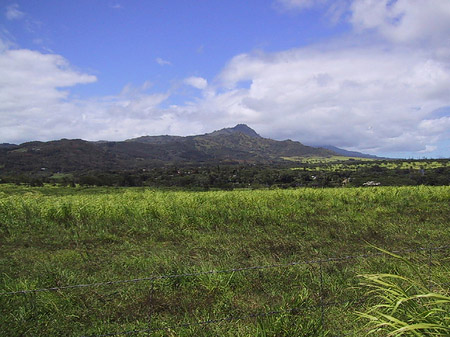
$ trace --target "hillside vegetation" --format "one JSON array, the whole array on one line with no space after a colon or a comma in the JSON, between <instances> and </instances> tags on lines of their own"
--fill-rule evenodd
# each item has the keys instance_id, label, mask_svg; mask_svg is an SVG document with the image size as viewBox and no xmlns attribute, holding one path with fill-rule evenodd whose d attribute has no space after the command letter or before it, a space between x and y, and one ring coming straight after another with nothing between
<instances>
[{"instance_id":1,"label":"hillside vegetation","mask_svg":"<svg viewBox=\"0 0 450 337\"><path fill-rule=\"evenodd\" d=\"M292 140L278 141L262 137L246 125L240 124L232 128L226 128L202 135L184 137L178 136L145 136L117 142L90 142L78 139L43 142L31 142L18 145L4 144L0 148L0 182L41 186L46 183L68 186L146 186L150 187L207 190L212 189L318 187L362 186L371 181L377 184L394 186L411 185L450 185L450 159L403 160L387 159L341 150L335 152L328 149L307 146Z\"/></svg>"},{"instance_id":2,"label":"hillside vegetation","mask_svg":"<svg viewBox=\"0 0 450 337\"><path fill-rule=\"evenodd\" d=\"M187 137L171 136L147 136L116 142L108 141L90 142L79 139L64 139L47 142L30 142L17 145L7 145L0 147L0 176L5 173L10 174L25 173L35 175L42 171L57 173L62 172L66 173L83 172L91 170L106 171L113 170L117 171L138 170L167 165L175 165L236 164L243 163L256 164L283 162L282 157L301 156L316 156L325 157L335 155L332 151L321 148L310 147L294 141L278 141L262 137L246 125L238 125L233 128L227 128L207 134Z\"/></svg>"}]
</instances>

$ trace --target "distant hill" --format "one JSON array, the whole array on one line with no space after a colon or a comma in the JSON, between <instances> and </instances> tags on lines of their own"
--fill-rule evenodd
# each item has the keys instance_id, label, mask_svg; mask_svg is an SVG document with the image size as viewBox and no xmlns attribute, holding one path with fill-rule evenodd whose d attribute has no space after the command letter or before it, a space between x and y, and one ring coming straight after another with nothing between
<instances>
[{"instance_id":1,"label":"distant hill","mask_svg":"<svg viewBox=\"0 0 450 337\"><path fill-rule=\"evenodd\" d=\"M135 142L153 144L167 144L169 143L178 141L182 139L184 137L178 136L160 135L162 136L143 136L136 138L126 140L125 142Z\"/></svg>"},{"instance_id":2,"label":"distant hill","mask_svg":"<svg viewBox=\"0 0 450 337\"><path fill-rule=\"evenodd\" d=\"M1 143L0 145L0 149L9 149L17 147L17 145L15 144L5 143Z\"/></svg>"},{"instance_id":3,"label":"distant hill","mask_svg":"<svg viewBox=\"0 0 450 337\"><path fill-rule=\"evenodd\" d=\"M325 146L321 146L321 147L332 151L340 155L350 157L366 158L377 159L381 159L383 158L374 155L366 154L360 152L354 151L350 151L333 146L329 145L323 145Z\"/></svg>"},{"instance_id":4,"label":"distant hill","mask_svg":"<svg viewBox=\"0 0 450 337\"><path fill-rule=\"evenodd\" d=\"M299 142L289 141L278 141L262 137L245 124L239 124L231 128L226 128L202 135L184 137L172 136L147 136L127 140L126 142L142 143L149 144L159 144L167 146L175 144L180 147L179 155L183 154L183 159L189 159L189 157L202 157L206 161L229 162L260 162L265 163L277 161L282 161L281 157L300 156L317 156L324 157L337 155L333 152L325 149L306 146Z\"/></svg>"},{"instance_id":5,"label":"distant hill","mask_svg":"<svg viewBox=\"0 0 450 337\"><path fill-rule=\"evenodd\" d=\"M0 172L30 172L44 170L55 172L76 172L94 170L128 170L175 164L192 164L196 165L226 163L262 163L267 164L284 162L283 157L325 157L336 156L339 152L329 149L306 146L299 142L290 140L280 141L262 137L252 129L244 124L239 124L234 127L221 129L207 134L186 137L165 135L159 136L146 136L115 142L104 141L96 142L90 142L79 139L64 139L46 142L29 142L18 145L10 144L0 144Z\"/></svg>"},{"instance_id":6,"label":"distant hill","mask_svg":"<svg viewBox=\"0 0 450 337\"><path fill-rule=\"evenodd\" d=\"M218 130L206 135L213 136L228 135L232 134L241 133L254 138L263 138L252 129L245 124L239 124L232 128L224 128L220 130Z\"/></svg>"}]
</instances>

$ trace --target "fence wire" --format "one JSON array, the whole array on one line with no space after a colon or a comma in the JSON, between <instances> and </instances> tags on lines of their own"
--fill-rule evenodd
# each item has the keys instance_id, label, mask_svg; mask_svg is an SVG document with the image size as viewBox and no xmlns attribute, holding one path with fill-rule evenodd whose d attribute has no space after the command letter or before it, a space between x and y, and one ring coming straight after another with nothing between
<instances>
[{"instance_id":1,"label":"fence wire","mask_svg":"<svg viewBox=\"0 0 450 337\"><path fill-rule=\"evenodd\" d=\"M384 252L374 252L365 254L323 258L266 265L262 265L203 271L188 273L157 275L151 275L147 277L123 280L115 280L93 283L80 284L46 288L20 290L0 293L0 296L7 296L31 293L45 292L65 290L77 288L83 288L150 281L215 274L223 274L239 272L255 271L276 268L280 268L301 265L307 265L318 264L320 272L320 296L319 303L314 305L301 306L292 308L275 310L265 312L249 313L240 315L196 321L196 322L181 323L164 326L154 327L143 329L128 330L117 332L109 332L101 334L85 335L80 337L100 337L141 334L149 334L160 331L165 331L182 328L189 328L229 322L281 315L287 315L298 316L307 311L316 310L320 310L321 319L319 325L323 328L325 324L325 308L333 306L342 306L347 305L358 306L365 303L367 299L363 298L338 302L325 302L323 295L323 263L336 262L344 262L359 259L365 259L378 256L392 257ZM396 254L419 252L425 252L427 261L429 276L428 282L431 289L431 283L432 257L433 251L440 251L450 249L450 245L446 245L435 247L421 247L410 249L393 250L389 252ZM351 336L352 334L332 335L336 337ZM449 283L443 283L444 286Z\"/></svg>"},{"instance_id":2,"label":"fence wire","mask_svg":"<svg viewBox=\"0 0 450 337\"><path fill-rule=\"evenodd\" d=\"M278 268L309 264L319 264L333 262L345 261L359 259L364 259L372 257L385 255L389 257L388 253L378 252L376 253L372 253L356 255L351 255L336 257L324 258L275 264L233 268L218 270L201 271L197 272L175 274L155 275L151 275L147 277L123 280L114 280L101 282L81 284L63 286L46 288L20 290L0 293L0 296L14 295L31 293L57 291L78 288L97 287L102 286L150 281L187 277L191 277L214 274L225 274L239 272L255 271L260 270ZM445 246L431 247L420 247L411 249L395 250L389 252L396 254L424 251L429 251L446 250L450 248L450 245L443 245Z\"/></svg>"}]
</instances>

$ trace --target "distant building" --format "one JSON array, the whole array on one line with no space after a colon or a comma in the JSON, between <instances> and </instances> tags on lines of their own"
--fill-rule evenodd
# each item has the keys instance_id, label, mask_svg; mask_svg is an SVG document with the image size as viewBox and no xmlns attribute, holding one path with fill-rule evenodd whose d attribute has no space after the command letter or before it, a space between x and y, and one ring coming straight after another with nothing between
<instances>
[{"instance_id":1,"label":"distant building","mask_svg":"<svg viewBox=\"0 0 450 337\"><path fill-rule=\"evenodd\" d=\"M380 184L382 183L373 181L370 181L363 183L363 186L377 186L382 185Z\"/></svg>"}]
</instances>

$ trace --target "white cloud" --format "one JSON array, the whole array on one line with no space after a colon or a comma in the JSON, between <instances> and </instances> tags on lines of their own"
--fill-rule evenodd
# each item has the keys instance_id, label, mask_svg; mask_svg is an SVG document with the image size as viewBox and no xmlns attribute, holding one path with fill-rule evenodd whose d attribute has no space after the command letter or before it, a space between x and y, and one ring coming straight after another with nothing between
<instances>
[{"instance_id":1,"label":"white cloud","mask_svg":"<svg viewBox=\"0 0 450 337\"><path fill-rule=\"evenodd\" d=\"M137 88L127 84L119 94L85 100L73 98L70 94L70 88L76 85L91 83L97 81L96 77L76 70L60 55L42 53L25 49L4 49L0 54L0 142L20 143L31 140L49 140L63 138L81 138L89 140L118 140L150 134L178 134L183 135L203 131L199 118L191 118L192 114L189 107L179 107L161 108L161 104L167 101L171 93L148 93L153 84L146 82Z\"/></svg>"},{"instance_id":2,"label":"white cloud","mask_svg":"<svg viewBox=\"0 0 450 337\"><path fill-rule=\"evenodd\" d=\"M159 65L163 66L168 65L172 65L172 63L171 62L158 57L158 58L155 59L155 60Z\"/></svg>"},{"instance_id":3,"label":"white cloud","mask_svg":"<svg viewBox=\"0 0 450 337\"><path fill-rule=\"evenodd\" d=\"M79 84L90 83L96 81L96 76L84 74L72 69L66 60L58 55L44 54L29 50L5 50L0 53L0 133L6 139L14 140L19 139L29 139L36 135L45 133L44 129L51 120L57 120L74 104L69 102L69 96L67 91L62 89ZM48 132L56 130L49 127Z\"/></svg>"},{"instance_id":4,"label":"white cloud","mask_svg":"<svg viewBox=\"0 0 450 337\"><path fill-rule=\"evenodd\" d=\"M78 84L96 82L95 76L80 73L70 68L66 60L59 55L43 54L35 51L27 50L6 50L0 54L0 100L2 103L0 108L3 116L8 113L7 108L17 111L26 108L31 108L45 103L46 102L66 98L68 93L58 88L69 87Z\"/></svg>"},{"instance_id":5,"label":"white cloud","mask_svg":"<svg viewBox=\"0 0 450 337\"><path fill-rule=\"evenodd\" d=\"M288 10L304 10L312 8L326 8L322 13L332 21L347 20L353 25L355 30L364 33L372 32L396 43L420 43L446 44L450 44L450 1L446 0L331 0L275 0L281 7Z\"/></svg>"},{"instance_id":6,"label":"white cloud","mask_svg":"<svg viewBox=\"0 0 450 337\"><path fill-rule=\"evenodd\" d=\"M97 79L93 76L81 74L68 68L66 61L58 55L44 55L37 52L25 50L10 50L0 55L0 118L4 121L3 126L9 120L17 118L20 122L20 118L29 116L33 117L43 113L44 116L49 115L52 103L62 101L67 98L68 93L59 88L72 86L79 83L90 83Z\"/></svg>"},{"instance_id":7,"label":"white cloud","mask_svg":"<svg viewBox=\"0 0 450 337\"><path fill-rule=\"evenodd\" d=\"M45 140L61 138L71 138L119 140L149 134L174 134L185 135L205 132L239 123L247 123L263 135L279 139L291 138L310 144L329 144L371 152L420 151L431 151L438 142L449 137L450 117L436 109L450 105L450 68L448 64L432 58L426 51L411 53L409 49L359 46L330 48L316 46L269 54L244 54L234 57L210 86L202 77L185 78L185 83L204 90L203 97L185 104L164 106L170 99L171 93L148 93L152 86L148 81L138 88L128 85L117 95L86 100L74 100L69 94L70 86L95 82L95 76L75 71L62 56L27 50L7 50L0 54L0 141L15 142L36 139Z\"/></svg>"},{"instance_id":8,"label":"white cloud","mask_svg":"<svg viewBox=\"0 0 450 337\"><path fill-rule=\"evenodd\" d=\"M371 32L395 43L415 43L441 45L450 45L450 1L446 0L275 0L282 9L298 11L314 8L321 8L324 16L334 23L343 20L348 21L356 31L366 34Z\"/></svg>"},{"instance_id":9,"label":"white cloud","mask_svg":"<svg viewBox=\"0 0 450 337\"><path fill-rule=\"evenodd\" d=\"M193 77L186 78L184 81L184 83L194 87L201 90L206 88L208 84L206 79L199 77L191 76Z\"/></svg>"},{"instance_id":10,"label":"white cloud","mask_svg":"<svg viewBox=\"0 0 450 337\"><path fill-rule=\"evenodd\" d=\"M348 21L353 28L344 39L327 41L329 48L310 47L269 55L242 55L234 58L222 74L223 85L228 88L239 87L239 82L253 83L248 90L241 91L242 99L239 104L258 112L262 119L265 115L263 109L276 109L285 119L277 119L268 132L274 136L287 135L312 143L330 143L370 151L430 151L435 148L434 144L450 137L448 117L441 118L433 117L433 110L448 106L450 99L450 0L361 0L339 1L277 0L285 9L302 10L319 7L325 17Z\"/></svg>"},{"instance_id":11,"label":"white cloud","mask_svg":"<svg viewBox=\"0 0 450 337\"><path fill-rule=\"evenodd\" d=\"M8 20L15 20L22 19L25 15L25 13L19 10L19 5L17 4L12 4L8 6L7 5L5 15Z\"/></svg>"},{"instance_id":12,"label":"white cloud","mask_svg":"<svg viewBox=\"0 0 450 337\"><path fill-rule=\"evenodd\" d=\"M337 49L328 49L316 47L302 48L274 54L245 54L237 56L229 63L220 76L221 83L226 92L211 95L203 104L227 121L247 122L256 127L260 133L280 139L293 138L311 144L330 144L374 152L403 150L420 151L445 136L447 123L433 119L423 122L434 110L450 104L450 69L447 64L434 60L425 51L413 53L401 48L388 50L379 46L362 46ZM249 88L242 88L241 83L249 83Z\"/></svg>"},{"instance_id":13,"label":"white cloud","mask_svg":"<svg viewBox=\"0 0 450 337\"><path fill-rule=\"evenodd\" d=\"M437 148L437 146L434 146L426 145L425 149L418 152L421 153L429 153L435 151Z\"/></svg>"},{"instance_id":14,"label":"white cloud","mask_svg":"<svg viewBox=\"0 0 450 337\"><path fill-rule=\"evenodd\" d=\"M240 123L247 123L262 135L279 139L291 138L309 144L329 144L372 153L435 153L450 137L450 117L447 112L450 105L450 65L449 22L446 1L430 0L436 8L425 8L424 1L412 0L383 1L356 0L349 2L350 21L356 30L349 32L345 39L331 40L321 45L314 45L273 53L246 53L233 57L211 83L200 77L184 78L184 83L202 90L203 97L175 105L170 101L172 92L151 92L151 83L147 82L138 88L127 84L120 94L88 100L73 100L70 95L70 86L94 82L96 77L73 69L62 56L14 48L4 43L0 50L0 141L17 142L34 139L74 138L119 140L149 134L173 134L184 135L206 132ZM307 7L314 4L307 1L290 1L291 5ZM159 58L155 61L161 65L171 65L169 61ZM322 1L320 6L331 5L331 1ZM430 22L429 16L434 16L434 23Z\"/></svg>"},{"instance_id":15,"label":"white cloud","mask_svg":"<svg viewBox=\"0 0 450 337\"><path fill-rule=\"evenodd\" d=\"M411 42L415 41L426 42L444 43L448 44L450 41L450 1L446 0L399 0L395 1L389 0L354 0L350 8L352 13L350 22L359 30L374 30L389 39L395 42Z\"/></svg>"}]
</instances>

